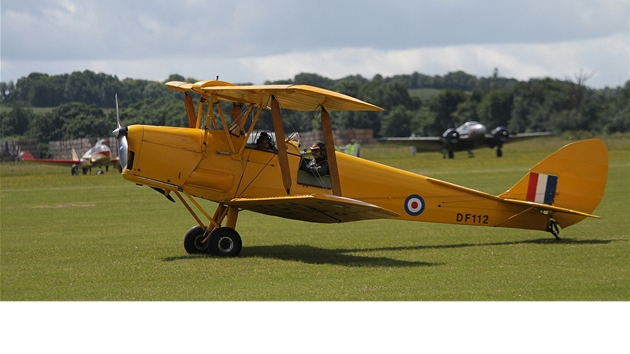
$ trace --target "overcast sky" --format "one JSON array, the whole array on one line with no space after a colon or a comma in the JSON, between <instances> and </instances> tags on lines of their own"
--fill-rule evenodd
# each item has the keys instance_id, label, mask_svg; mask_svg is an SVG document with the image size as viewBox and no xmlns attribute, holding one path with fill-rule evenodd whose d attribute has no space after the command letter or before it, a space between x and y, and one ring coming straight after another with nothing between
<instances>
[{"instance_id":1,"label":"overcast sky","mask_svg":"<svg viewBox=\"0 0 630 354\"><path fill-rule=\"evenodd\" d=\"M438 1L412 0L367 1L363 0L224 0L184 0L172 1L150 0L41 0L37 1L1 0L1 81L6 82L37 72L53 75L89 70L125 78L145 79L162 81L174 73L200 80L219 78L230 82L262 84L266 80L291 79L300 72L316 73L332 79L358 74L370 79L376 74L387 76L417 72L429 75L444 75L452 71L462 70L478 77L489 77L497 67L499 76L527 80L535 77L572 78L581 72L594 74L586 83L594 88L615 87L625 84L630 74L629 39L629 0L442 0Z\"/></svg>"}]
</instances>

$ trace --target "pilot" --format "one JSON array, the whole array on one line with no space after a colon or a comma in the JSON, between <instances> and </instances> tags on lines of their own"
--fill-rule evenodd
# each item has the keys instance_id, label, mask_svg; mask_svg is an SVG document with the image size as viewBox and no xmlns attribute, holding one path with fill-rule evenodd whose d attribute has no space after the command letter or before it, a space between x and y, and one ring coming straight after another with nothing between
<instances>
[{"instance_id":1,"label":"pilot","mask_svg":"<svg viewBox=\"0 0 630 354\"><path fill-rule=\"evenodd\" d=\"M326 150L324 142L317 142L311 146L311 152L314 158L315 159L303 159L300 166L300 169L307 171L317 177L324 175L329 174L329 170L328 163L326 156Z\"/></svg>"},{"instance_id":2,"label":"pilot","mask_svg":"<svg viewBox=\"0 0 630 354\"><path fill-rule=\"evenodd\" d=\"M256 142L256 146L258 149L267 150L274 150L275 148L272 141L271 137L268 133L264 132L261 132Z\"/></svg>"}]
</instances>

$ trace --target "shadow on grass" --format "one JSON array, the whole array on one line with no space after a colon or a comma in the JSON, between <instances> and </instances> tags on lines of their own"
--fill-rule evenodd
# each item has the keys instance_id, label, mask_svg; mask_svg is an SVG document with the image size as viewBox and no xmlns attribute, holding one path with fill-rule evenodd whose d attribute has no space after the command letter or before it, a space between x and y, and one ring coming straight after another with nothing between
<instances>
[{"instance_id":1,"label":"shadow on grass","mask_svg":"<svg viewBox=\"0 0 630 354\"><path fill-rule=\"evenodd\" d=\"M401 247L392 247L368 249L363 249L360 251L384 251L388 250L392 251L399 250L411 250L434 249L444 249L457 248L476 247L499 246L504 246L524 244L533 244L566 245L568 244L573 245L583 245L606 244L613 242L612 240L586 240L566 239L545 238L541 239L516 241L481 243L466 243L460 244L438 245L407 246Z\"/></svg>"},{"instance_id":2,"label":"shadow on grass","mask_svg":"<svg viewBox=\"0 0 630 354\"><path fill-rule=\"evenodd\" d=\"M478 243L471 243L444 245L430 245L348 249L327 249L304 245L281 245L244 247L240 255L241 258L265 258L314 264L321 264L340 265L350 267L423 267L444 265L444 263L437 263L405 261L383 257L361 256L355 253L386 251L404 251L430 249L444 249L474 247L503 246L525 244L572 245L609 244L612 240L585 240L544 238L540 239L508 242ZM185 255L164 258L164 261L170 261L210 257L209 255Z\"/></svg>"},{"instance_id":3,"label":"shadow on grass","mask_svg":"<svg viewBox=\"0 0 630 354\"><path fill-rule=\"evenodd\" d=\"M364 249L327 249L304 245L274 245L272 246L258 246L244 247L239 258L264 258L307 263L310 264L321 264L340 265L350 267L420 267L444 265L440 263L404 261L383 257L379 257L361 256L349 254L350 253L367 251ZM203 257L214 257L210 255L186 255L180 256L164 258L164 261L170 261L192 259Z\"/></svg>"}]
</instances>

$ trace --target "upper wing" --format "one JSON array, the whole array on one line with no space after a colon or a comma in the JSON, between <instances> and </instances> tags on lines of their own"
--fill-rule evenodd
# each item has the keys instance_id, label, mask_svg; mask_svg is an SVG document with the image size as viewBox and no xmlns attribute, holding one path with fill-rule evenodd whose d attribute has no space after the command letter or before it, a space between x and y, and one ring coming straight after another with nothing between
<instances>
[{"instance_id":1,"label":"upper wing","mask_svg":"<svg viewBox=\"0 0 630 354\"><path fill-rule=\"evenodd\" d=\"M443 143L440 137L436 136L434 137L397 137L379 138L378 141L384 143L401 145L402 146L414 146L422 151L441 151L443 148Z\"/></svg>"},{"instance_id":2,"label":"upper wing","mask_svg":"<svg viewBox=\"0 0 630 354\"><path fill-rule=\"evenodd\" d=\"M200 94L213 95L220 99L234 102L268 106L272 95L277 99L281 107L285 109L310 111L318 109L322 106L329 110L383 111L382 108L349 96L336 92L307 85L265 85L237 86L226 82L214 80L207 80L193 84L177 81L172 81L165 84L171 89L184 92L195 92Z\"/></svg>"},{"instance_id":3,"label":"upper wing","mask_svg":"<svg viewBox=\"0 0 630 354\"><path fill-rule=\"evenodd\" d=\"M299 196L291 196L260 198L238 198L230 200L226 204L264 214L298 220L322 223L336 223L375 219L392 218L400 215L372 204L353 199L330 195L301 195Z\"/></svg>"}]
</instances>

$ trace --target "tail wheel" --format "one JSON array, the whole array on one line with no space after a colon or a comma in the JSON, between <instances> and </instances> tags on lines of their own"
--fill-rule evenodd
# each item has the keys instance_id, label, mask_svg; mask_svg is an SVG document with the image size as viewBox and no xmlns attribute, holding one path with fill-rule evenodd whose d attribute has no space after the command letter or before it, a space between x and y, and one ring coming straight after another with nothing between
<instances>
[{"instance_id":1,"label":"tail wheel","mask_svg":"<svg viewBox=\"0 0 630 354\"><path fill-rule=\"evenodd\" d=\"M554 219L550 219L547 227L547 231L553 234L553 235L558 241L560 238L559 236L560 232L560 226L556 220Z\"/></svg>"},{"instance_id":2,"label":"tail wheel","mask_svg":"<svg viewBox=\"0 0 630 354\"><path fill-rule=\"evenodd\" d=\"M202 242L206 239L205 230L201 226L197 225L188 230L189 231L185 234L184 241L184 248L188 254L194 254L207 253L207 242Z\"/></svg>"},{"instance_id":3,"label":"tail wheel","mask_svg":"<svg viewBox=\"0 0 630 354\"><path fill-rule=\"evenodd\" d=\"M221 256L234 257L239 255L242 248L242 241L240 235L234 229L227 227L221 227L212 231L209 236L208 243L208 252L215 255Z\"/></svg>"}]
</instances>

